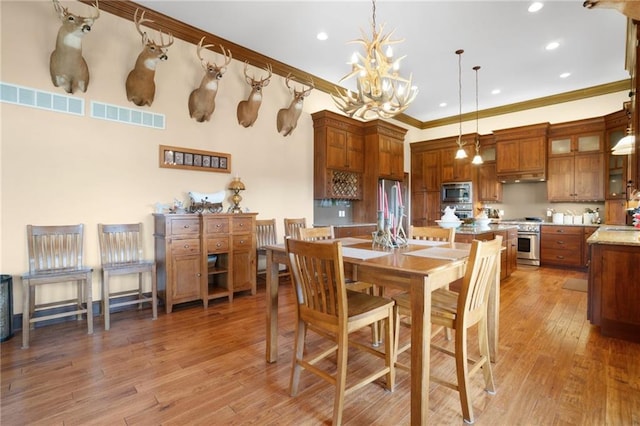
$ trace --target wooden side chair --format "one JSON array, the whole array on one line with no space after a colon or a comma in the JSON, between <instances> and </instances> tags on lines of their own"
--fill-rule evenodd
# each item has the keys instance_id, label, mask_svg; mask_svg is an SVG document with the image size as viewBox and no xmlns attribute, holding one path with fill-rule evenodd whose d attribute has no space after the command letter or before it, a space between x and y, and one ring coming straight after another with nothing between
<instances>
[{"instance_id":1,"label":"wooden side chair","mask_svg":"<svg viewBox=\"0 0 640 426\"><path fill-rule=\"evenodd\" d=\"M440 241L452 243L455 241L455 228L442 228L438 226L430 226L422 227L410 226L409 235L409 239L414 239L436 241Z\"/></svg>"},{"instance_id":2,"label":"wooden side chair","mask_svg":"<svg viewBox=\"0 0 640 426\"><path fill-rule=\"evenodd\" d=\"M464 422L473 423L474 419L469 388L469 378L479 370L483 372L486 390L491 394L495 394L495 386L491 369L487 323L488 301L491 288L496 281L496 275L499 270L502 236L498 236L492 241L473 241L460 293L453 292L445 289L438 289L432 293L431 323L455 330L455 351L431 343L432 348L455 358L457 383L453 383L434 376L429 378L433 381L459 392ZM395 351L396 361L399 353L399 330L396 323L400 315L411 316L409 295L405 293L396 297L396 316ZM478 332L480 359L474 360L468 358L468 328L478 324ZM396 362L396 367L408 368Z\"/></svg>"},{"instance_id":3,"label":"wooden side chair","mask_svg":"<svg viewBox=\"0 0 640 426\"><path fill-rule=\"evenodd\" d=\"M341 241L326 243L287 239L286 243L288 256L292 270L295 293L297 298L297 315L290 386L291 396L297 396L301 371L305 369L336 386L333 414L333 425L341 425L345 396L386 375L386 389L393 391L395 377L393 347L393 300L362 293L347 291L345 284ZM349 344L384 360L384 365L360 381L346 385ZM382 320L386 324L385 347L384 354L364 344L350 340L348 334ZM307 330L311 330L334 342L330 349L317 353L306 353L305 346ZM337 368L335 376L320 368L317 363L336 353Z\"/></svg>"},{"instance_id":4,"label":"wooden side chair","mask_svg":"<svg viewBox=\"0 0 640 426\"><path fill-rule=\"evenodd\" d=\"M150 303L152 308L152 318L157 320L157 296L156 265L154 260L144 260L142 246L142 223L134 224L98 224L98 232L102 271L102 299L105 331L110 329L110 312L112 308L138 304L140 309L143 303ZM112 292L110 288L110 277L115 276L128 275L137 273L138 279L138 288L116 292ZM144 292L144 273L149 273L151 282L151 293L148 297ZM133 295L137 296L133 299L110 302L115 298L122 298Z\"/></svg>"},{"instance_id":5,"label":"wooden side chair","mask_svg":"<svg viewBox=\"0 0 640 426\"><path fill-rule=\"evenodd\" d=\"M307 227L306 222L306 218L285 218L284 220L285 238L299 238L299 234L298 229Z\"/></svg>"},{"instance_id":6,"label":"wooden side chair","mask_svg":"<svg viewBox=\"0 0 640 426\"><path fill-rule=\"evenodd\" d=\"M306 241L315 241L326 240L335 238L333 226L325 226L327 227L299 228L298 229L299 238Z\"/></svg>"},{"instance_id":7,"label":"wooden side chair","mask_svg":"<svg viewBox=\"0 0 640 426\"><path fill-rule=\"evenodd\" d=\"M22 275L23 295L22 348L29 348L30 330L37 322L69 316L77 316L77 320L82 320L82 314L86 314L88 334L93 334L92 279L92 269L84 266L83 261L83 224L77 225L51 226L41 226L27 225L27 243L29 262L29 272ZM76 288L76 295L74 299L36 305L36 290L38 286L56 283L70 283L74 283ZM74 304L74 310L36 316L35 313L37 309L67 306Z\"/></svg>"},{"instance_id":8,"label":"wooden side chair","mask_svg":"<svg viewBox=\"0 0 640 426\"><path fill-rule=\"evenodd\" d=\"M273 245L277 244L276 218L271 219L256 220L256 244L257 256L256 269L259 265L259 257L262 256L266 257L266 251L265 247L269 245ZM279 278L283 278L285 277L290 278L290 273L288 268L279 272ZM257 275L261 275L266 274L266 271L261 271L257 270Z\"/></svg>"}]
</instances>

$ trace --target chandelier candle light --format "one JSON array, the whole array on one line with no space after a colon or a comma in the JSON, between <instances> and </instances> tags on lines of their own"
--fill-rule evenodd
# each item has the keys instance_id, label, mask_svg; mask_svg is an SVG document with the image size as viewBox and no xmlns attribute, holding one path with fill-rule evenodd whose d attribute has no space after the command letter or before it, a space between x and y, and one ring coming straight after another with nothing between
<instances>
[{"instance_id":1,"label":"chandelier candle light","mask_svg":"<svg viewBox=\"0 0 640 426\"><path fill-rule=\"evenodd\" d=\"M332 98L339 109L349 116L363 119L378 118L391 118L406 110L418 93L417 87L412 85L412 75L407 80L398 74L400 62L405 56L395 59L393 57L393 51L390 45L402 42L403 40L391 40L392 31L383 35L384 24L379 31L376 27L376 9L375 0L373 0L372 36L370 41L362 31L362 39L353 40L352 43L361 43L364 47L366 57L354 52L351 61L352 71L341 79L341 82L355 76L357 84L357 92L336 87L337 95L332 93Z\"/></svg>"},{"instance_id":2,"label":"chandelier candle light","mask_svg":"<svg viewBox=\"0 0 640 426\"><path fill-rule=\"evenodd\" d=\"M459 79L458 83L459 91L459 134L457 143L458 147L455 157L455 159L462 159L467 158L467 154L463 147L465 143L462 140L462 90L461 67L461 57L464 52L464 49L460 49L455 52L458 56L458 73Z\"/></svg>"}]
</instances>

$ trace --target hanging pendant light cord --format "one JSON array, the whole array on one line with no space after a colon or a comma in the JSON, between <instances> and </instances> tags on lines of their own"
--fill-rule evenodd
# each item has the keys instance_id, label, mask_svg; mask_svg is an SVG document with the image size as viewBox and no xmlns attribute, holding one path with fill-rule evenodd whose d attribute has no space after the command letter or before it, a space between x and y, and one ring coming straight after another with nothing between
<instances>
[{"instance_id":1,"label":"hanging pendant light cord","mask_svg":"<svg viewBox=\"0 0 640 426\"><path fill-rule=\"evenodd\" d=\"M459 79L459 136L458 143L459 147L462 147L461 134L462 136L462 91L461 68L461 56L464 50L460 49L455 52L459 57L458 69Z\"/></svg>"},{"instance_id":2,"label":"hanging pendant light cord","mask_svg":"<svg viewBox=\"0 0 640 426\"><path fill-rule=\"evenodd\" d=\"M474 69L476 74L475 76L476 80L476 134L479 134L478 129L479 112L478 91L478 71L480 68L480 66L476 66L472 69Z\"/></svg>"}]
</instances>

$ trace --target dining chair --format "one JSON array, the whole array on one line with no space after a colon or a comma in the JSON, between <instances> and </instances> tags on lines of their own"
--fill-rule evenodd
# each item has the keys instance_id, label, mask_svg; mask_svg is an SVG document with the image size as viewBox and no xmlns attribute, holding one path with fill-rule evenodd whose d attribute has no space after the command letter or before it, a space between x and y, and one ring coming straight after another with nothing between
<instances>
[{"instance_id":1,"label":"dining chair","mask_svg":"<svg viewBox=\"0 0 640 426\"><path fill-rule=\"evenodd\" d=\"M431 226L419 227L411 225L409 231L409 238L412 239L425 240L436 241L440 241L452 243L455 241L455 228L442 228L438 226Z\"/></svg>"},{"instance_id":2,"label":"dining chair","mask_svg":"<svg viewBox=\"0 0 640 426\"><path fill-rule=\"evenodd\" d=\"M259 268L259 260L260 256L264 256L266 259L266 246L277 244L276 218L271 219L264 219L256 220L256 243L257 257L256 268ZM279 278L290 278L290 272L288 268L279 271ZM266 270L257 270L257 276L266 274Z\"/></svg>"},{"instance_id":3,"label":"dining chair","mask_svg":"<svg viewBox=\"0 0 640 426\"><path fill-rule=\"evenodd\" d=\"M455 330L454 350L431 343L432 348L455 358L457 383L453 383L431 375L430 380L459 392L464 422L473 423L474 419L469 387L469 378L480 370L483 372L486 390L491 394L496 394L490 359L487 321L489 291L496 281L502 244L502 236L496 236L494 240L485 241L473 240L469 257L462 283L460 294L443 288L432 292L431 323ZM399 353L411 347L399 348L399 331L398 322L400 316L411 316L410 296L404 293L394 298L395 302L396 325L394 354L396 358L396 368L409 369L406 365L397 363ZM480 358L476 360L468 358L468 329L477 324L478 343Z\"/></svg>"},{"instance_id":4,"label":"dining chair","mask_svg":"<svg viewBox=\"0 0 640 426\"><path fill-rule=\"evenodd\" d=\"M287 253L292 270L294 289L297 300L297 311L290 388L291 396L297 396L302 368L309 371L335 386L333 417L333 425L341 425L345 396L386 375L386 389L393 392L395 376L393 347L393 310L394 302L390 299L374 296L364 293L347 291L345 283L341 242L311 242L293 239L286 239ZM348 354L350 345L384 360L384 364L360 380L347 386L347 372ZM349 338L349 334L382 320L386 326L384 353ZM334 342L330 349L317 350L315 344L310 348L305 348L308 329ZM317 364L328 357L336 368L323 369ZM334 375L328 370L336 370Z\"/></svg>"},{"instance_id":5,"label":"dining chair","mask_svg":"<svg viewBox=\"0 0 640 426\"><path fill-rule=\"evenodd\" d=\"M306 241L315 241L326 240L335 238L333 226L325 226L323 227L314 227L310 228L302 227L298 229L299 238Z\"/></svg>"},{"instance_id":6,"label":"dining chair","mask_svg":"<svg viewBox=\"0 0 640 426\"><path fill-rule=\"evenodd\" d=\"M284 220L285 238L299 238L299 234L298 230L301 228L306 228L306 218L285 218Z\"/></svg>"},{"instance_id":7,"label":"dining chair","mask_svg":"<svg viewBox=\"0 0 640 426\"><path fill-rule=\"evenodd\" d=\"M92 268L85 267L83 263L83 254L84 224L76 225L48 226L27 225L27 244L29 263L29 272L22 275L23 297L22 342L22 348L28 348L30 341L30 331L38 322L76 315L78 320L82 320L82 314L86 314L88 334L93 334L92 277ZM57 301L45 304L36 305L36 287L55 283L74 283L76 295L74 299ZM36 315L38 309L42 313L45 308L50 309L52 313ZM66 310L71 305L74 310Z\"/></svg>"},{"instance_id":8,"label":"dining chair","mask_svg":"<svg viewBox=\"0 0 640 426\"><path fill-rule=\"evenodd\" d=\"M152 310L152 318L157 320L157 296L156 263L152 260L144 260L143 256L142 231L142 223L134 224L98 224L98 232L102 271L101 275L102 281L102 301L104 317L104 326L107 332L110 328L110 317L111 309L114 308L136 304L141 308L143 303L150 303ZM116 292L111 292L110 281L113 276L131 275L136 273L138 280L137 288L124 290ZM147 296L144 292L144 273L150 273L151 293Z\"/></svg>"}]
</instances>

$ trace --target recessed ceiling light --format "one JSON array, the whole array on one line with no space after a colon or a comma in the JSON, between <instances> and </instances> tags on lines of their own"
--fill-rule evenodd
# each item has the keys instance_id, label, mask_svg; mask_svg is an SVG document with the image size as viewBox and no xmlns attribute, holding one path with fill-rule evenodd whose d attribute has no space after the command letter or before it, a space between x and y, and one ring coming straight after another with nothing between
<instances>
[{"instance_id":1,"label":"recessed ceiling light","mask_svg":"<svg viewBox=\"0 0 640 426\"><path fill-rule=\"evenodd\" d=\"M501 90L499 89L493 89L491 92L491 94L495 95L501 93Z\"/></svg>"},{"instance_id":2,"label":"recessed ceiling light","mask_svg":"<svg viewBox=\"0 0 640 426\"><path fill-rule=\"evenodd\" d=\"M319 32L316 37L317 37L318 40L323 41L327 40L328 38L328 34L326 32L322 31L323 32Z\"/></svg>"},{"instance_id":3,"label":"recessed ceiling light","mask_svg":"<svg viewBox=\"0 0 640 426\"><path fill-rule=\"evenodd\" d=\"M563 72L565 73L560 74L560 78L566 78L570 76L572 74L568 72Z\"/></svg>"},{"instance_id":4,"label":"recessed ceiling light","mask_svg":"<svg viewBox=\"0 0 640 426\"><path fill-rule=\"evenodd\" d=\"M542 9L544 5L542 2L534 2L529 6L528 10L529 12L534 13Z\"/></svg>"},{"instance_id":5,"label":"recessed ceiling light","mask_svg":"<svg viewBox=\"0 0 640 426\"><path fill-rule=\"evenodd\" d=\"M547 50L554 50L559 47L559 42L554 41L547 44L545 48Z\"/></svg>"},{"instance_id":6,"label":"recessed ceiling light","mask_svg":"<svg viewBox=\"0 0 640 426\"><path fill-rule=\"evenodd\" d=\"M443 102L438 105L441 107L446 107L447 105L447 103L445 102Z\"/></svg>"}]
</instances>

